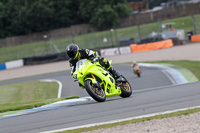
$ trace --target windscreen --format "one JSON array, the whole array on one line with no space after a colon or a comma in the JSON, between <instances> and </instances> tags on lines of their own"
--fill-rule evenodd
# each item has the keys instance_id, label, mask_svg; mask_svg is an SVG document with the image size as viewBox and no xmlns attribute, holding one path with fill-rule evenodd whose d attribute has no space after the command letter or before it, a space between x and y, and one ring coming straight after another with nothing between
<instances>
[{"instance_id":1,"label":"windscreen","mask_svg":"<svg viewBox=\"0 0 200 133\"><path fill-rule=\"evenodd\" d=\"M87 61L87 59L81 59L83 60L79 60L76 64L76 71L77 71L81 68L82 68L85 61Z\"/></svg>"}]
</instances>

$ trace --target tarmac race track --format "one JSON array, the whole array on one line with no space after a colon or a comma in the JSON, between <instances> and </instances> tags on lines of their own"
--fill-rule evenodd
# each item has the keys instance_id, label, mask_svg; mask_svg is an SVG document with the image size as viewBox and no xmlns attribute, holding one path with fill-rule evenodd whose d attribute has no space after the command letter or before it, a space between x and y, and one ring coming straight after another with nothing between
<instances>
[{"instance_id":1,"label":"tarmac race track","mask_svg":"<svg viewBox=\"0 0 200 133\"><path fill-rule=\"evenodd\" d=\"M153 88L156 87L172 85L172 83L166 76L163 72L155 68L152 68L142 67L142 76L139 78L135 75L132 73L132 69L130 64L125 64L121 65L115 65L113 66L117 71L125 76L133 87L133 91L138 90L149 88ZM84 97L88 96L87 92L83 89L82 89L78 86L78 82L74 82L74 81L70 74L70 71L65 71L67 72L62 72L50 74L43 75L30 77L18 79L11 80L5 81L0 82L0 85L12 83L23 82L32 80L49 79L55 79L61 81L63 86L62 90L61 97L73 96L77 96Z\"/></svg>"},{"instance_id":2,"label":"tarmac race track","mask_svg":"<svg viewBox=\"0 0 200 133\"><path fill-rule=\"evenodd\" d=\"M43 132L53 130L78 126L109 121L122 119L141 115L154 113L183 108L195 106L198 106L200 102L200 82L178 85L174 85L171 78L160 70L161 69L153 68L142 67L142 76L139 78L134 75L130 66L130 64L124 64L122 65L115 65L114 68L116 69L128 79L133 88L133 94L128 98L123 98L117 97L107 98L107 102L99 103L92 100L88 102L76 105L58 107L53 109L45 110L41 110L23 115L16 116L0 119L0 133L30 133ZM63 82L62 97L77 95L82 97L89 96L84 90L79 88L76 82L74 83L69 71L65 71L67 72L62 72L31 77L14 80L0 82L0 84L19 82L32 80L47 79L55 79Z\"/></svg>"}]
</instances>

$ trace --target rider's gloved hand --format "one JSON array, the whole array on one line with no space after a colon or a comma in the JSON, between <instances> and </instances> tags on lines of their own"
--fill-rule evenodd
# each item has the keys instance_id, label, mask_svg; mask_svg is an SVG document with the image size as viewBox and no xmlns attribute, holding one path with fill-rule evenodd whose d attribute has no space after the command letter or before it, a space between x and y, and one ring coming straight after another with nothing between
<instances>
[{"instance_id":1,"label":"rider's gloved hand","mask_svg":"<svg viewBox=\"0 0 200 133\"><path fill-rule=\"evenodd\" d=\"M99 61L99 57L96 57L92 59L91 62L93 63Z\"/></svg>"}]
</instances>

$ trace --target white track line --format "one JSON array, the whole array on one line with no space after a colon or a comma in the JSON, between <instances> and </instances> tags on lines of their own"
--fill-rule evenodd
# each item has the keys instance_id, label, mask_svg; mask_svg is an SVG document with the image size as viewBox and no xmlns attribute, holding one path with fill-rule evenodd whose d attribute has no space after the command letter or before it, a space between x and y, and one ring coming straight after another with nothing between
<instances>
[{"instance_id":1,"label":"white track line","mask_svg":"<svg viewBox=\"0 0 200 133\"><path fill-rule=\"evenodd\" d=\"M164 70L160 70L169 78L173 85L177 84L176 83L173 79L174 78L170 78L172 77Z\"/></svg>"},{"instance_id":2,"label":"white track line","mask_svg":"<svg viewBox=\"0 0 200 133\"><path fill-rule=\"evenodd\" d=\"M150 67L152 67L161 69L162 72L171 80L173 84L181 84L188 83L188 82L185 78L180 72L173 68L158 64L143 63L139 63L139 66Z\"/></svg>"},{"instance_id":3,"label":"white track line","mask_svg":"<svg viewBox=\"0 0 200 133\"><path fill-rule=\"evenodd\" d=\"M57 98L61 98L62 87L62 83L60 81L53 79L43 79L39 81L50 82L57 82L59 86L58 93L58 94Z\"/></svg>"}]
</instances>

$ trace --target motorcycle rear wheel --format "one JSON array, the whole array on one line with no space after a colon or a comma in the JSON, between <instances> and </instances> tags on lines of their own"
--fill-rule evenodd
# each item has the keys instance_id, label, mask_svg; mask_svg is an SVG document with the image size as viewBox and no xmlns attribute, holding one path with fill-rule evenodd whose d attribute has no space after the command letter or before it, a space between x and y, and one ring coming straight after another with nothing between
<instances>
[{"instance_id":1,"label":"motorcycle rear wheel","mask_svg":"<svg viewBox=\"0 0 200 133\"><path fill-rule=\"evenodd\" d=\"M103 89L98 90L100 89L98 88L93 85L91 80L87 80L84 82L86 90L91 97L98 102L104 102L106 100L106 96L104 91L103 90Z\"/></svg>"}]
</instances>

